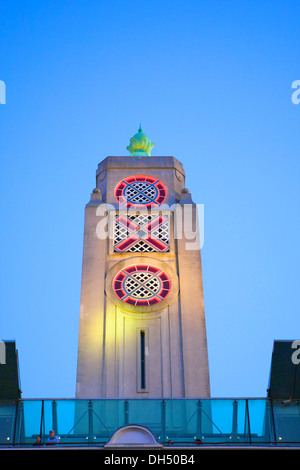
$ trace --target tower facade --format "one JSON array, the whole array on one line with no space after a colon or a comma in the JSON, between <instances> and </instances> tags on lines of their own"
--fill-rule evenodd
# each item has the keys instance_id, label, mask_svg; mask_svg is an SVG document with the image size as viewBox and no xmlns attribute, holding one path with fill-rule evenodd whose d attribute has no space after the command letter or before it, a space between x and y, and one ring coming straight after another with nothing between
<instances>
[{"instance_id":1,"label":"tower facade","mask_svg":"<svg viewBox=\"0 0 300 470\"><path fill-rule=\"evenodd\" d=\"M199 228L197 212L197 205L193 203L189 191L185 189L185 174L181 163L173 157L151 157L152 144L141 129L131 140L128 149L131 155L122 157L108 157L99 164L96 174L96 186L85 209L85 220L78 353L76 397L81 398L129 398L210 397L208 360L202 280Z\"/></svg>"}]
</instances>

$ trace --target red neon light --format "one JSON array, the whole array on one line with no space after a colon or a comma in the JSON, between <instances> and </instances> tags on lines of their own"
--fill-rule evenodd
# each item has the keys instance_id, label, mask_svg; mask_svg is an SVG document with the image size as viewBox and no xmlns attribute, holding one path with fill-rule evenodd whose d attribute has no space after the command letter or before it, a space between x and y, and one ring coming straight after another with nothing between
<instances>
[{"instance_id":1,"label":"red neon light","mask_svg":"<svg viewBox=\"0 0 300 470\"><path fill-rule=\"evenodd\" d=\"M135 266L130 266L120 271L115 277L113 283L113 288L115 293L118 298L131 305L140 306L150 306L160 302L165 299L170 292L171 288L171 281L168 275L157 267L146 265L133 265ZM160 279L159 291L151 291L151 281L149 284L149 276L146 276L144 282L140 277L138 273L148 273L152 274L151 279ZM125 286L126 280L131 277L138 286L131 292L127 292ZM143 293L139 298L138 292L141 287L141 292L147 292L148 298L142 298ZM132 277L135 272L138 277Z\"/></svg>"},{"instance_id":2,"label":"red neon light","mask_svg":"<svg viewBox=\"0 0 300 470\"><path fill-rule=\"evenodd\" d=\"M119 182L115 188L115 197L118 202L126 207L144 207L149 208L163 203L166 198L167 192L166 186L162 182L155 178L151 176L145 175L134 175L126 178ZM136 182L144 182L148 183L156 188L157 192L157 196L153 200L149 196L145 196L150 200L145 204L129 202L124 195L127 186L129 186ZM143 193L143 191L140 192Z\"/></svg>"}]
</instances>

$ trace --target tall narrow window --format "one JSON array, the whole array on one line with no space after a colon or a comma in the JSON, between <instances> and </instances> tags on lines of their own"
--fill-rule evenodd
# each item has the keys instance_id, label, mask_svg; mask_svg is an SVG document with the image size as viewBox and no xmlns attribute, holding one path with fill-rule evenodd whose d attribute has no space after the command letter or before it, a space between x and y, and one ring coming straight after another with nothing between
<instances>
[{"instance_id":1,"label":"tall narrow window","mask_svg":"<svg viewBox=\"0 0 300 470\"><path fill-rule=\"evenodd\" d=\"M140 385L141 389L145 389L146 387L146 373L145 354L145 331L141 330L140 333Z\"/></svg>"}]
</instances>

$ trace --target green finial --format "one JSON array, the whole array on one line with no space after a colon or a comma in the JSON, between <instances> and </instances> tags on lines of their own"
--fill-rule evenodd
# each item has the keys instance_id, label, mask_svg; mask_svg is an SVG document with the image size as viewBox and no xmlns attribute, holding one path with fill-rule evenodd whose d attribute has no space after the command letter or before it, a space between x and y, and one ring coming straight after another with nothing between
<instances>
[{"instance_id":1,"label":"green finial","mask_svg":"<svg viewBox=\"0 0 300 470\"><path fill-rule=\"evenodd\" d=\"M139 130L138 131L130 140L130 144L127 148L127 149L131 154L133 156L151 156L151 151L154 146L154 145L146 135L144 134L140 124Z\"/></svg>"}]
</instances>

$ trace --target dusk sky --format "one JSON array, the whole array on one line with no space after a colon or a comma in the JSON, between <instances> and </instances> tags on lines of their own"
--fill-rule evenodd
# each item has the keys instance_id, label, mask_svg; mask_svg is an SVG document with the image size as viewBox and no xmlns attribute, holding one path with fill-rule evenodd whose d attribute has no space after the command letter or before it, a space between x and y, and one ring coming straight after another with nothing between
<instances>
[{"instance_id":1,"label":"dusk sky","mask_svg":"<svg viewBox=\"0 0 300 470\"><path fill-rule=\"evenodd\" d=\"M129 141L141 125L154 144L152 156L174 156L182 163L186 174L186 184L195 203L204 205L204 244L201 251L211 389L212 397L265 397L268 385L273 341L299 339L300 267L300 144L300 104L292 101L292 84L300 78L300 1L218 1L198 0L134 1L119 0L21 1L1 1L1 58L0 78L6 85L6 104L0 104L1 128L1 292L0 340L15 340L19 354L21 386L23 398L71 398L75 395L84 219L84 208L95 185L97 164L109 155L127 156Z\"/></svg>"}]
</instances>

